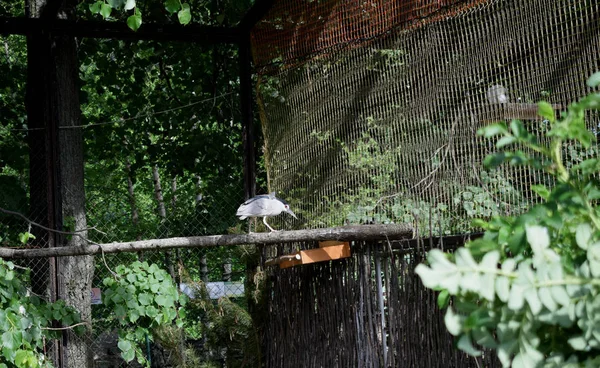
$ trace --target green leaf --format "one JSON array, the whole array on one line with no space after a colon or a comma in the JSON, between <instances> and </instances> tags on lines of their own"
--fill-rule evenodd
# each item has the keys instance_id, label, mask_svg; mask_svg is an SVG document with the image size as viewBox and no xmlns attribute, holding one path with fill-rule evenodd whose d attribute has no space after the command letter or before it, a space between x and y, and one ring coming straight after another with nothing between
<instances>
[{"instance_id":1,"label":"green leaf","mask_svg":"<svg viewBox=\"0 0 600 368\"><path fill-rule=\"evenodd\" d=\"M576 242L579 247L584 250L587 250L590 241L592 236L592 229L590 225L586 223L582 223L577 227L576 232Z\"/></svg>"},{"instance_id":2,"label":"green leaf","mask_svg":"<svg viewBox=\"0 0 600 368\"><path fill-rule=\"evenodd\" d=\"M512 120L510 123L511 130L513 134L516 138L522 138L526 135L526 131L522 122L518 120Z\"/></svg>"},{"instance_id":3,"label":"green leaf","mask_svg":"<svg viewBox=\"0 0 600 368\"><path fill-rule=\"evenodd\" d=\"M129 321L132 323L134 323L139 319L140 315L137 310L138 309L130 309L128 315Z\"/></svg>"},{"instance_id":4,"label":"green leaf","mask_svg":"<svg viewBox=\"0 0 600 368\"><path fill-rule=\"evenodd\" d=\"M463 335L459 340L457 346L459 349L463 351L472 356L479 356L481 355L481 351L477 350L473 345L471 341L471 339L469 335Z\"/></svg>"},{"instance_id":5,"label":"green leaf","mask_svg":"<svg viewBox=\"0 0 600 368\"><path fill-rule=\"evenodd\" d=\"M91 14L96 14L100 13L101 9L101 8L104 3L103 1L98 1L94 3L89 5L89 10L93 13Z\"/></svg>"},{"instance_id":6,"label":"green leaf","mask_svg":"<svg viewBox=\"0 0 600 368\"><path fill-rule=\"evenodd\" d=\"M553 108L552 105L544 101L542 101L538 103L538 115L539 115L545 119L553 123L556 119L555 117L555 113Z\"/></svg>"},{"instance_id":7,"label":"green leaf","mask_svg":"<svg viewBox=\"0 0 600 368\"><path fill-rule=\"evenodd\" d=\"M596 72L589 77L586 83L589 87L594 88L600 85L600 72Z\"/></svg>"},{"instance_id":8,"label":"green leaf","mask_svg":"<svg viewBox=\"0 0 600 368\"><path fill-rule=\"evenodd\" d=\"M165 295L158 295L155 299L156 304L157 304L160 306L168 306L173 304L173 300Z\"/></svg>"},{"instance_id":9,"label":"green leaf","mask_svg":"<svg viewBox=\"0 0 600 368\"><path fill-rule=\"evenodd\" d=\"M152 303L152 299L153 299L152 295L147 293L142 293L138 295L138 300L141 305L148 305Z\"/></svg>"},{"instance_id":10,"label":"green leaf","mask_svg":"<svg viewBox=\"0 0 600 368\"><path fill-rule=\"evenodd\" d=\"M449 300L450 300L450 296L447 290L442 290L439 294L437 299L437 303L439 308L442 309L448 306Z\"/></svg>"},{"instance_id":11,"label":"green leaf","mask_svg":"<svg viewBox=\"0 0 600 368\"><path fill-rule=\"evenodd\" d=\"M181 9L178 13L178 18L180 23L184 25L187 25L191 20L191 14L190 7L188 3L183 3Z\"/></svg>"},{"instance_id":12,"label":"green leaf","mask_svg":"<svg viewBox=\"0 0 600 368\"><path fill-rule=\"evenodd\" d=\"M501 301L506 303L509 299L510 291L510 282L508 278L504 276L500 276L496 278L495 283L495 290L498 297Z\"/></svg>"},{"instance_id":13,"label":"green leaf","mask_svg":"<svg viewBox=\"0 0 600 368\"><path fill-rule=\"evenodd\" d=\"M142 17L140 12L139 12L136 7L136 14L132 15L127 18L127 23L128 27L134 31L138 30L142 23Z\"/></svg>"},{"instance_id":14,"label":"green leaf","mask_svg":"<svg viewBox=\"0 0 600 368\"><path fill-rule=\"evenodd\" d=\"M17 367L30 368L35 368L40 366L38 360L33 351L20 349L16 351L14 360Z\"/></svg>"},{"instance_id":15,"label":"green leaf","mask_svg":"<svg viewBox=\"0 0 600 368\"><path fill-rule=\"evenodd\" d=\"M109 4L104 3L101 6L100 13L103 17L105 19L111 16L112 8Z\"/></svg>"},{"instance_id":16,"label":"green leaf","mask_svg":"<svg viewBox=\"0 0 600 368\"><path fill-rule=\"evenodd\" d=\"M124 0L108 0L108 4L114 9L120 9L123 5L124 4Z\"/></svg>"},{"instance_id":17,"label":"green leaf","mask_svg":"<svg viewBox=\"0 0 600 368\"><path fill-rule=\"evenodd\" d=\"M132 345L129 341L123 339L119 339L118 346L121 351L121 355L123 359L127 362L128 362L132 361L135 357L135 350Z\"/></svg>"},{"instance_id":18,"label":"green leaf","mask_svg":"<svg viewBox=\"0 0 600 368\"><path fill-rule=\"evenodd\" d=\"M550 246L550 240L547 228L541 226L535 225L526 225L526 234L528 242L531 246L534 253L540 253Z\"/></svg>"},{"instance_id":19,"label":"green leaf","mask_svg":"<svg viewBox=\"0 0 600 368\"><path fill-rule=\"evenodd\" d=\"M477 133L478 135L482 135L486 138L489 138L498 135L503 135L508 133L508 131L507 127L505 123L495 123L479 129Z\"/></svg>"},{"instance_id":20,"label":"green leaf","mask_svg":"<svg viewBox=\"0 0 600 368\"><path fill-rule=\"evenodd\" d=\"M484 160L484 166L491 169L495 168L502 164L507 158L506 154L503 152L498 152L500 153L495 153L487 156Z\"/></svg>"},{"instance_id":21,"label":"green leaf","mask_svg":"<svg viewBox=\"0 0 600 368\"><path fill-rule=\"evenodd\" d=\"M568 339L568 343L570 344L573 349L581 351L585 350L588 344L587 345L586 339L582 336L576 336Z\"/></svg>"},{"instance_id":22,"label":"green leaf","mask_svg":"<svg viewBox=\"0 0 600 368\"><path fill-rule=\"evenodd\" d=\"M548 188L542 184L538 184L540 185L531 185L531 189L541 197L545 200L547 200L550 194L550 192Z\"/></svg>"},{"instance_id":23,"label":"green leaf","mask_svg":"<svg viewBox=\"0 0 600 368\"><path fill-rule=\"evenodd\" d=\"M455 314L452 307L449 307L446 312L444 319L444 321L449 333L455 336L457 336L461 333L462 329L462 324L460 315Z\"/></svg>"},{"instance_id":24,"label":"green leaf","mask_svg":"<svg viewBox=\"0 0 600 368\"><path fill-rule=\"evenodd\" d=\"M165 8L169 13L173 14L181 9L181 4L179 0L166 0L164 4L165 6Z\"/></svg>"},{"instance_id":25,"label":"green leaf","mask_svg":"<svg viewBox=\"0 0 600 368\"><path fill-rule=\"evenodd\" d=\"M7 331L2 334L1 339L2 343L2 347L6 348L10 350L15 350L20 344L16 339L16 338L15 334L11 331Z\"/></svg>"},{"instance_id":26,"label":"green leaf","mask_svg":"<svg viewBox=\"0 0 600 368\"><path fill-rule=\"evenodd\" d=\"M518 139L514 136L506 136L502 138L496 143L496 147L499 149L512 144L516 142L517 140Z\"/></svg>"}]
</instances>

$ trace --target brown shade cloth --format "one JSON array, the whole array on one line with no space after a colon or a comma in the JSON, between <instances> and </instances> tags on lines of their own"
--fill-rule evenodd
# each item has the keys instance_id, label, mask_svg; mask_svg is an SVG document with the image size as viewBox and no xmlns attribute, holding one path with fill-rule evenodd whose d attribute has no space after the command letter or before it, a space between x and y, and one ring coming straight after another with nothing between
<instances>
[{"instance_id":1,"label":"brown shade cloth","mask_svg":"<svg viewBox=\"0 0 600 368\"><path fill-rule=\"evenodd\" d=\"M487 154L495 151L494 142L476 136L476 130L496 120L524 119L527 128L540 137L548 127L536 115L536 102L543 99L555 105L557 110L589 92L585 79L600 68L600 3L593 1L566 2L561 0L419 1L393 1L276 1L274 7L253 31L253 51L259 74L258 92L265 143L265 157L270 189L279 191L302 220L295 227L321 227L353 223L378 222L407 222L416 225L420 234L454 234L473 231L472 219L521 212L540 199L529 189L532 184L553 185L552 180L544 174L529 169L509 167L490 172L480 164ZM565 159L571 163L597 154L597 143L591 150L584 151L573 145L565 146ZM506 90L506 103L491 102L487 92L502 85ZM589 128L598 129L599 115L595 113L588 116Z\"/></svg>"}]
</instances>

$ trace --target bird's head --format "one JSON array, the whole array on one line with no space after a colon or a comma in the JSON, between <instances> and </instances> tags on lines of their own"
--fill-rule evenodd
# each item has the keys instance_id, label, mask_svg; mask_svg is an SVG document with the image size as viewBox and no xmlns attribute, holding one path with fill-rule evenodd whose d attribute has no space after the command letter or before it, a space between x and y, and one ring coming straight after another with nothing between
<instances>
[{"instance_id":1,"label":"bird's head","mask_svg":"<svg viewBox=\"0 0 600 368\"><path fill-rule=\"evenodd\" d=\"M297 219L297 217L294 213L290 208L288 204L286 203L284 203L284 212L287 212L289 214L293 217Z\"/></svg>"}]
</instances>

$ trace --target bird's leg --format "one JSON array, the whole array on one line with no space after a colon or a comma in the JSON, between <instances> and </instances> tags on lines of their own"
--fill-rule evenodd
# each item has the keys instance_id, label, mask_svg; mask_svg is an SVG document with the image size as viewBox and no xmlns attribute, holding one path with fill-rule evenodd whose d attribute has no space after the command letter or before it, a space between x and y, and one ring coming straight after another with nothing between
<instances>
[{"instance_id":1,"label":"bird's leg","mask_svg":"<svg viewBox=\"0 0 600 368\"><path fill-rule=\"evenodd\" d=\"M278 231L274 229L267 223L266 218L268 217L265 217L267 216L263 217L263 222L271 231L272 232Z\"/></svg>"}]
</instances>

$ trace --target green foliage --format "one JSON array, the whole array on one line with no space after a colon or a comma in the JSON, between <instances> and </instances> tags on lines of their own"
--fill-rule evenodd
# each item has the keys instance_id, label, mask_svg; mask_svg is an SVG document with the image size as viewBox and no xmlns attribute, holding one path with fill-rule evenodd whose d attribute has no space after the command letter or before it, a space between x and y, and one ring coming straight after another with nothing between
<instances>
[{"instance_id":1,"label":"green foliage","mask_svg":"<svg viewBox=\"0 0 600 368\"><path fill-rule=\"evenodd\" d=\"M112 310L119 326L119 340L118 345L123 359L128 362L136 358L140 364L148 364L141 347L147 337L152 335L152 330L157 327L171 324L174 320L180 328L186 312L182 309L187 299L178 293L176 286L168 273L154 264L136 261L128 267L121 265L116 268L114 277L106 277L103 282L106 289L103 294L103 303Z\"/></svg>"},{"instance_id":2,"label":"green foliage","mask_svg":"<svg viewBox=\"0 0 600 368\"><path fill-rule=\"evenodd\" d=\"M490 222L478 221L478 225L487 229L484 237L469 243L454 254L446 254L439 250L428 252L428 265L418 265L416 271L426 287L441 291L437 300L441 308L448 306L445 317L446 328L458 341L458 348L474 356L481 354L477 345L495 350L504 367L592 367L600 364L600 210L595 204L600 197L600 187L597 180L598 158L587 158L570 167L564 163L565 146L585 153L597 138L585 128L585 111L600 108L600 94L594 93L573 104L557 120L551 105L539 103L539 113L551 126L546 135L551 138L548 143L539 143L520 121L513 121L508 125L501 123L483 128L479 133L486 137L499 137L497 148L515 147L515 151L501 151L485 159L489 166L496 167L504 163L527 166L542 170L555 178L556 183L551 189L539 184L531 188L546 201L518 217L495 217ZM597 81L597 73L587 83L593 86Z\"/></svg>"},{"instance_id":3,"label":"green foliage","mask_svg":"<svg viewBox=\"0 0 600 368\"><path fill-rule=\"evenodd\" d=\"M28 276L17 273L14 264L0 259L0 345L1 349L0 362L0 367L21 367L25 368L52 367L51 363L44 354L45 339L59 338L58 332L48 328L55 321L67 327L80 322L80 316L74 309L65 305L62 300L55 303L46 303L28 291L22 279ZM82 332L84 327L80 325L74 328L75 332Z\"/></svg>"},{"instance_id":4,"label":"green foliage","mask_svg":"<svg viewBox=\"0 0 600 368\"><path fill-rule=\"evenodd\" d=\"M105 19L111 18L113 9L124 14L129 14L126 22L130 29L134 31L138 30L142 24L142 12L136 0L101 0L88 4L89 11L93 14L99 14ZM186 25L190 23L192 19L192 13L189 3L183 3L179 0L166 0L163 2L165 11L166 10L171 14L177 13L177 17L180 24ZM133 10L133 13L128 13Z\"/></svg>"}]
</instances>

